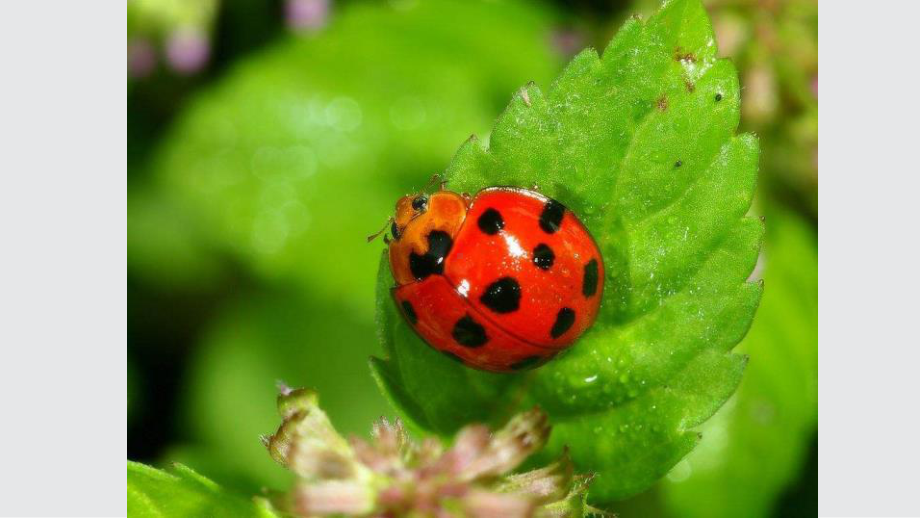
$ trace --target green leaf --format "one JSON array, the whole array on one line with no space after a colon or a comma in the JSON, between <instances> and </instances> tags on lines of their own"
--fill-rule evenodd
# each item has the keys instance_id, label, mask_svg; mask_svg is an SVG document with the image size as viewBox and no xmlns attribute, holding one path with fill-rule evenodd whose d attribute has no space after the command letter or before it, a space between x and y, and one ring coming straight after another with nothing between
<instances>
[{"instance_id":1,"label":"green leaf","mask_svg":"<svg viewBox=\"0 0 920 518\"><path fill-rule=\"evenodd\" d=\"M181 464L174 465L172 474L140 463L127 461L127 505L128 515L137 518L171 518L213 516L254 517L267 518L279 516L271 510L267 502L261 499L249 499L227 492L211 481Z\"/></svg>"},{"instance_id":2,"label":"green leaf","mask_svg":"<svg viewBox=\"0 0 920 518\"><path fill-rule=\"evenodd\" d=\"M418 427L445 435L471 420L502 421L513 409L538 404L550 414L555 428L545 458L557 455L566 444L579 471L599 473L590 493L594 501L609 502L645 490L690 451L699 440L695 428L715 413L737 388L746 359L730 352L746 333L760 299L761 287L747 281L758 255L763 224L746 216L755 188L759 144L751 135L734 136L739 119L740 95L737 74L730 62L718 60L710 22L699 0L673 0L646 22L630 19L599 58L592 49L578 55L546 92L531 83L519 92L497 122L487 148L473 138L461 147L448 169L451 189L473 192L491 185L535 185L579 214L602 248L608 275L599 320L566 355L533 372L516 376L473 372L428 349L402 322L388 295L392 281L385 261L381 261L378 279L378 324L387 359L372 363L377 379L394 404Z\"/></svg>"},{"instance_id":3,"label":"green leaf","mask_svg":"<svg viewBox=\"0 0 920 518\"><path fill-rule=\"evenodd\" d=\"M770 515L776 498L797 477L816 432L817 419L818 301L818 280L816 234L796 217L782 212L767 215L767 236L764 256L766 292L751 330L738 349L751 357L750 365L736 395L702 428L704 436L699 447L684 460L662 484L664 500L674 516L714 518L744 516L753 518Z\"/></svg>"}]
</instances>

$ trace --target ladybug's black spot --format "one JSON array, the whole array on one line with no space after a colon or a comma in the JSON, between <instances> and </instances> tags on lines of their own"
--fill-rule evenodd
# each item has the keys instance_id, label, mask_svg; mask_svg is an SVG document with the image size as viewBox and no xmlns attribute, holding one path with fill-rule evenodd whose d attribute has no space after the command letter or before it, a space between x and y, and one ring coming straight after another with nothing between
<instances>
[{"instance_id":1,"label":"ladybug's black spot","mask_svg":"<svg viewBox=\"0 0 920 518\"><path fill-rule=\"evenodd\" d=\"M530 356L519 361L511 365L510 368L512 370L517 371L529 369L543 364L543 358L539 356Z\"/></svg>"},{"instance_id":2,"label":"ladybug's black spot","mask_svg":"<svg viewBox=\"0 0 920 518\"><path fill-rule=\"evenodd\" d=\"M553 250L547 245L542 243L533 249L533 262L539 269L547 270L553 266L555 257Z\"/></svg>"},{"instance_id":3,"label":"ladybug's black spot","mask_svg":"<svg viewBox=\"0 0 920 518\"><path fill-rule=\"evenodd\" d=\"M555 322L550 333L552 338L554 339L558 338L571 328L575 320L575 312L571 308L563 307L557 314Z\"/></svg>"},{"instance_id":4,"label":"ladybug's black spot","mask_svg":"<svg viewBox=\"0 0 920 518\"><path fill-rule=\"evenodd\" d=\"M551 200L546 203L540 216L539 223L541 229L545 232L551 234L556 232L560 228L565 210L565 206L554 200Z\"/></svg>"},{"instance_id":5,"label":"ladybug's black spot","mask_svg":"<svg viewBox=\"0 0 920 518\"><path fill-rule=\"evenodd\" d=\"M521 288L518 282L514 278L508 277L503 277L488 286L480 299L483 304L496 313L508 313L518 310L521 296Z\"/></svg>"},{"instance_id":6,"label":"ladybug's black spot","mask_svg":"<svg viewBox=\"0 0 920 518\"><path fill-rule=\"evenodd\" d=\"M489 208L480 215L477 221L479 229L486 234L490 235L494 235L504 228L505 223L500 213L493 208Z\"/></svg>"},{"instance_id":7,"label":"ladybug's black spot","mask_svg":"<svg viewBox=\"0 0 920 518\"><path fill-rule=\"evenodd\" d=\"M488 340L485 329L467 314L456 322L452 331L453 338L462 346L473 348L482 346L486 344Z\"/></svg>"},{"instance_id":8,"label":"ladybug's black spot","mask_svg":"<svg viewBox=\"0 0 920 518\"><path fill-rule=\"evenodd\" d=\"M399 228L396 223L395 221L394 221L391 226L391 234L393 238L393 239L398 240L400 239L401 235Z\"/></svg>"},{"instance_id":9,"label":"ladybug's black spot","mask_svg":"<svg viewBox=\"0 0 920 518\"><path fill-rule=\"evenodd\" d=\"M403 310L404 314L407 319L411 325L415 326L417 323L417 315L415 312L413 307L409 301L405 300L401 303Z\"/></svg>"},{"instance_id":10,"label":"ladybug's black spot","mask_svg":"<svg viewBox=\"0 0 920 518\"><path fill-rule=\"evenodd\" d=\"M417 280L422 280L432 274L443 274L444 262L452 246L452 239L448 233L437 230L432 230L427 237L429 247L427 252L422 255L417 254L414 252L410 253L409 264L411 272Z\"/></svg>"},{"instance_id":11,"label":"ladybug's black spot","mask_svg":"<svg viewBox=\"0 0 920 518\"><path fill-rule=\"evenodd\" d=\"M584 267L582 292L585 297L592 297L597 291L597 287L599 278L598 263L596 259L591 259Z\"/></svg>"},{"instance_id":12,"label":"ladybug's black spot","mask_svg":"<svg viewBox=\"0 0 920 518\"><path fill-rule=\"evenodd\" d=\"M447 357L459 363L464 364L466 364L465 363L462 358L461 358L457 355L449 351L446 351L442 350L441 353L443 354Z\"/></svg>"}]
</instances>

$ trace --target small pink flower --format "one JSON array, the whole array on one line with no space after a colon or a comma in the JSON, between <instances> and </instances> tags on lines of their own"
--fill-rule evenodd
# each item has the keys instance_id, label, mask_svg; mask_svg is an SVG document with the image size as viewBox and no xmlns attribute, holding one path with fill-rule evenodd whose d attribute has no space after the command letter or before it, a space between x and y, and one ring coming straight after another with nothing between
<instances>
[{"instance_id":1,"label":"small pink flower","mask_svg":"<svg viewBox=\"0 0 920 518\"><path fill-rule=\"evenodd\" d=\"M288 27L294 30L314 30L319 29L325 26L328 20L330 8L330 4L329 0L287 0L285 7L285 16Z\"/></svg>"},{"instance_id":2,"label":"small pink flower","mask_svg":"<svg viewBox=\"0 0 920 518\"><path fill-rule=\"evenodd\" d=\"M274 458L299 476L293 492L290 511L305 516L343 515L348 516L454 516L458 513L474 518L522 518L534 516L579 517L590 509L585 502L589 478L575 476L567 453L551 466L519 474L510 474L527 458L545 445L550 431L547 415L537 408L513 417L502 429L492 432L484 425L470 425L459 431L452 447L446 448L436 439L428 438L421 442L412 441L400 420L392 421L382 418L373 425L371 442L356 437L346 441L335 431L324 412L319 408L316 393L302 389L292 390L284 387L278 399L279 411L284 420L276 433L262 439Z\"/></svg>"},{"instance_id":3,"label":"small pink flower","mask_svg":"<svg viewBox=\"0 0 920 518\"><path fill-rule=\"evenodd\" d=\"M564 56L573 56L585 47L585 38L583 34L576 29L568 28L560 28L555 30L551 34L551 40L552 46Z\"/></svg>"},{"instance_id":4,"label":"small pink flower","mask_svg":"<svg viewBox=\"0 0 920 518\"><path fill-rule=\"evenodd\" d=\"M205 33L199 29L186 27L176 30L169 36L166 47L167 60L171 68L178 73L188 75L198 72L204 67L210 57L210 44Z\"/></svg>"}]
</instances>

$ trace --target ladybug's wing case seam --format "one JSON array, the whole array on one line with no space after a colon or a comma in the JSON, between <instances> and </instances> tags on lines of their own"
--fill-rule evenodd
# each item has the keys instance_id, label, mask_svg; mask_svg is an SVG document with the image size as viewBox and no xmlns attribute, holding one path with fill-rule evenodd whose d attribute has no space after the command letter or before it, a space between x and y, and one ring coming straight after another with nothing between
<instances>
[{"instance_id":1,"label":"ladybug's wing case seam","mask_svg":"<svg viewBox=\"0 0 920 518\"><path fill-rule=\"evenodd\" d=\"M483 317L480 311L470 305L443 276L436 275L419 282L393 288L391 292L397 307L415 332L432 347L449 356L472 366L492 371L511 371L533 367L551 359L557 351L533 346L508 333Z\"/></svg>"}]
</instances>

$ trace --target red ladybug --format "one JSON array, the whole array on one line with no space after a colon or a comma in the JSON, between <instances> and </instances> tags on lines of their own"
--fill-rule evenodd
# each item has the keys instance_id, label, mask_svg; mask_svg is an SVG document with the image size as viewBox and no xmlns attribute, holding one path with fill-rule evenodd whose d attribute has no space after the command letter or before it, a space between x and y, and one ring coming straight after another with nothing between
<instances>
[{"instance_id":1,"label":"red ladybug","mask_svg":"<svg viewBox=\"0 0 920 518\"><path fill-rule=\"evenodd\" d=\"M474 197L444 190L435 193L406 196L398 201L388 240L391 271L397 284L391 293L408 324L432 347L473 368L501 372L521 370L541 365L572 344L595 320L602 296L605 269L597 244L575 214L558 202L531 190L509 187L494 187L482 190Z\"/></svg>"}]
</instances>

